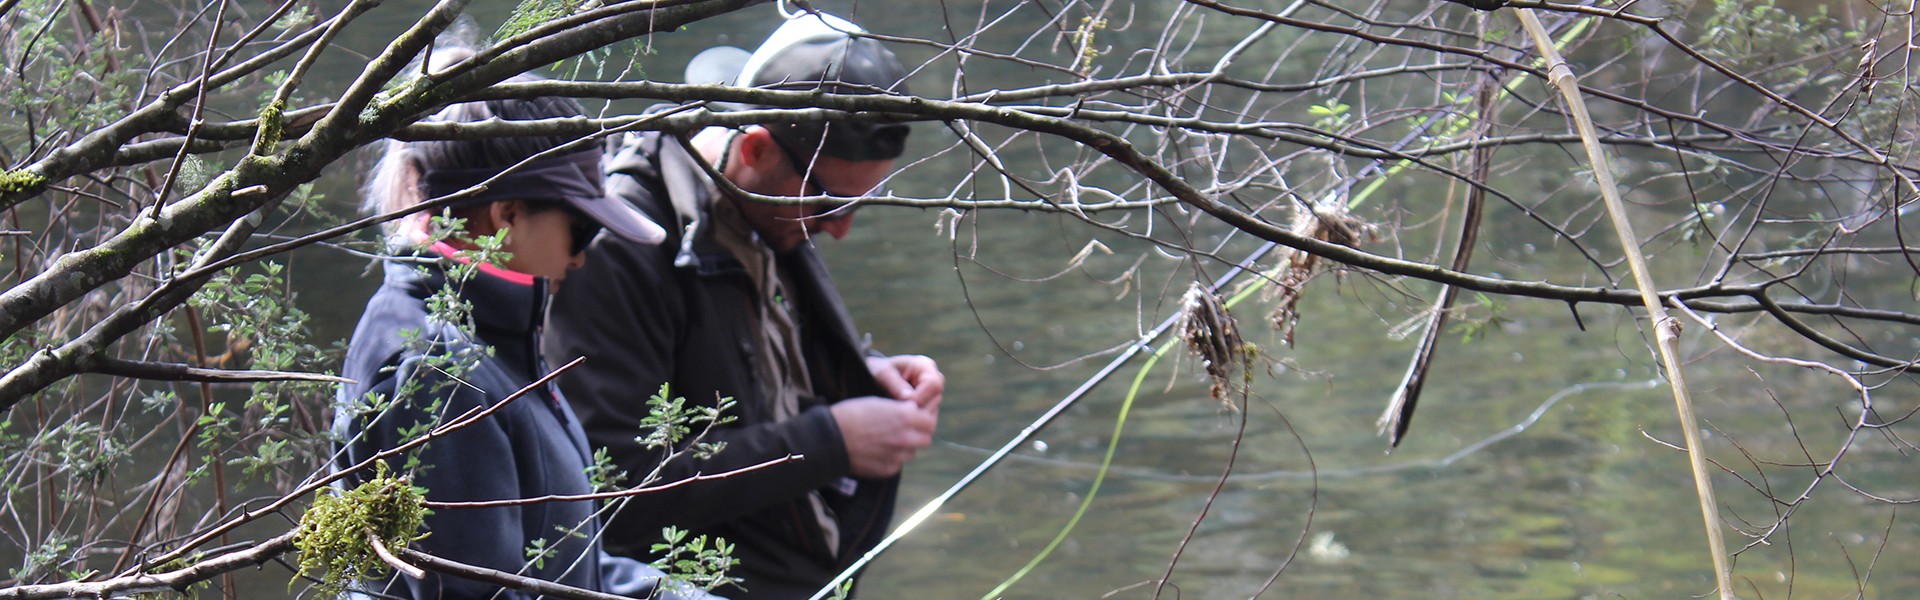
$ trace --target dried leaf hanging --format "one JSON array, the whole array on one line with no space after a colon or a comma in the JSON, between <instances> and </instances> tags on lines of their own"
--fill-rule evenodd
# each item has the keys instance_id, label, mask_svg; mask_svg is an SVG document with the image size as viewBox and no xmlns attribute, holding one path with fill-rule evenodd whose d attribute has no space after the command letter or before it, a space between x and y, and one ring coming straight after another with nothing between
<instances>
[{"instance_id":1,"label":"dried leaf hanging","mask_svg":"<svg viewBox=\"0 0 1920 600\"><path fill-rule=\"evenodd\" d=\"M1280 333L1285 344L1292 346L1294 328L1298 320L1297 306L1304 285L1313 275L1318 264L1317 256L1295 250L1283 255L1279 262L1273 295L1278 300L1268 319ZM1351 215L1342 203L1332 203L1325 206L1317 206L1312 210L1299 213L1290 229L1293 233L1334 244L1353 247L1364 241L1373 241L1376 231L1375 226Z\"/></svg>"},{"instance_id":2,"label":"dried leaf hanging","mask_svg":"<svg viewBox=\"0 0 1920 600\"><path fill-rule=\"evenodd\" d=\"M1245 371L1248 358L1246 344L1238 332L1235 322L1218 296L1196 282L1183 296L1181 336L1191 351L1200 359L1212 383L1210 393L1216 399L1227 401L1228 386L1235 374Z\"/></svg>"}]
</instances>

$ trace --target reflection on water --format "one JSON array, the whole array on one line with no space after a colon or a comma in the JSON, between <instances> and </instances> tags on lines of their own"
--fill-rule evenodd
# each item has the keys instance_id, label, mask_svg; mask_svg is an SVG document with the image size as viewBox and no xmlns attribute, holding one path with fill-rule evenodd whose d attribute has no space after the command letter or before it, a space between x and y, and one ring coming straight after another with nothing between
<instances>
[{"instance_id":1,"label":"reflection on water","mask_svg":"<svg viewBox=\"0 0 1920 600\"><path fill-rule=\"evenodd\" d=\"M1517 303L1507 333L1444 349L1412 439L1390 455L1372 428L1412 344L1386 339L1389 327L1342 289L1309 294L1297 347L1287 349L1254 324L1242 329L1285 367L1257 381L1235 470L1179 560L1174 580L1186 598L1246 597L1256 592L1297 549L1313 546L1301 533L1309 525L1343 550L1297 555L1267 593L1269 597L1487 598L1669 597L1706 593L1713 587L1685 457L1649 439L1678 440L1666 391L1650 386L1650 355L1624 311L1587 310L1582 333L1561 305ZM884 350L926 352L941 359L950 381L938 443L909 470L903 513L942 491L1098 367L1095 360L1038 372L994 352L1022 340L1018 361L1050 365L1121 343L1167 310L1114 297L1113 287L1091 283L1129 265L1132 257L1089 265L1087 276L1066 282L1022 283L987 272L1046 273L1063 267L1075 246L1099 235L1039 216L983 215L978 248L953 271L955 247L932 230L934 215L908 210L866 210L853 238L825 246L853 311ZM1190 361L1163 364L1147 378L1100 494L1067 542L1007 596L1022 598L1089 598L1159 577L1220 477L1240 415L1211 398ZM865 589L876 597L976 598L1027 562L1065 525L1094 479L1135 363L1038 436L1046 452L1026 448L971 487L872 568ZM1794 573L1796 590L1850 590L1846 555L1869 557L1883 538L1890 510L1796 515L1793 556L1766 546L1741 556L1740 572L1767 589L1784 590L1785 573ZM1697 364L1704 411L1713 426L1734 431L1778 428L1778 417L1743 366L1710 356ZM1731 477L1721 478L1728 514L1762 522L1772 515ZM1884 484L1903 480L1894 457L1875 462L1864 451L1851 459ZM1774 389L1831 387L1832 383L1786 369L1766 374ZM1920 585L1915 573L1883 562L1873 581L1888 590ZM1797 415L1819 414L1847 400L1812 397L1786 400ZM1885 557L1912 556L1913 527L1897 524ZM1795 472L1774 484L1797 491L1806 477ZM1148 597L1147 585L1117 593L1115 597ZM1714 436L1716 457L1739 457ZM1782 448L1748 448L1777 457Z\"/></svg>"}]
</instances>

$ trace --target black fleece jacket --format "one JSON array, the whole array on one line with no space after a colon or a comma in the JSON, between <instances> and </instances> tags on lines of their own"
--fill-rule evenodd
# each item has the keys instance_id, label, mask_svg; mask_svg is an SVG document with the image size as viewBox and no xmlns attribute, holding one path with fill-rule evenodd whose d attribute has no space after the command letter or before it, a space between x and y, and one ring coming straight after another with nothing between
<instances>
[{"instance_id":1,"label":"black fleece jacket","mask_svg":"<svg viewBox=\"0 0 1920 600\"><path fill-rule=\"evenodd\" d=\"M759 335L752 321L758 294L741 264L709 236L705 175L675 141L658 133L630 137L609 163L608 193L631 202L670 231L666 242L648 247L603 234L592 243L585 262L558 297L545 348L555 363L587 357L562 383L594 446L608 448L621 467L637 476L654 470L664 455L635 443L648 412L647 399L665 382L690 403L713 406L720 398L733 398L732 421L715 429L704 441L725 443L725 449L709 460L676 459L661 470L661 484L753 466L795 455L800 459L741 474L636 496L608 522L607 548L613 553L645 557L668 525L722 537L734 545L745 587L715 590L734 599L805 598L885 536L899 479L855 480L829 405L847 398L885 395L864 364L867 353L819 256L807 245L776 257L788 279L813 388L795 417L777 422L771 400L764 398L752 362ZM808 496L816 493L837 523L839 552L831 551ZM674 202L669 193L695 194ZM675 205L694 208L685 215Z\"/></svg>"}]
</instances>

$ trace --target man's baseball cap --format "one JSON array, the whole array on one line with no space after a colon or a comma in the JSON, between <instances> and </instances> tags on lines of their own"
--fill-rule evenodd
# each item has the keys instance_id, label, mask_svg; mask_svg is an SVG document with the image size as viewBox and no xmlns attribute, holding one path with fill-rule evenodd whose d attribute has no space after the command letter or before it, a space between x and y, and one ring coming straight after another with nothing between
<instances>
[{"instance_id":1,"label":"man's baseball cap","mask_svg":"<svg viewBox=\"0 0 1920 600\"><path fill-rule=\"evenodd\" d=\"M781 90L810 91L816 90L841 94L908 94L905 70L895 55L875 39L855 36L866 30L841 18L821 12L807 12L790 17L752 54L730 47L713 48L696 56L688 65L688 83L719 83ZM903 154L909 126L900 122L851 121L763 125L780 141L807 157L816 150L823 155L854 161L893 159ZM754 107L734 105L734 109Z\"/></svg>"}]
</instances>

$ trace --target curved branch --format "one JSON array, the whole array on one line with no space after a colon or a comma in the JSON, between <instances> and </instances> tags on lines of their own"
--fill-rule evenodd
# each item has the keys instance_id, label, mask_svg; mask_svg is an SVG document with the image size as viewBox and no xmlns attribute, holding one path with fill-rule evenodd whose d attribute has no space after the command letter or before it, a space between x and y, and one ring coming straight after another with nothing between
<instances>
[{"instance_id":1,"label":"curved branch","mask_svg":"<svg viewBox=\"0 0 1920 600\"><path fill-rule=\"evenodd\" d=\"M681 84L650 81L614 82L555 81L501 83L462 97L463 101L544 96L607 99L638 99L680 103L708 101L763 105L768 109L724 112L696 118L700 125L735 126L744 124L889 119L915 115L936 120L942 116L895 103L884 95L837 94L760 89L703 84ZM1501 136L1392 151L1357 140L1328 135L1297 123L1278 121L1228 122L1152 115L1136 110L1104 110L1073 106L992 104L1005 96L1048 95L1051 85L997 94L979 94L948 100L912 98L928 104L986 106L1050 117L1185 129L1210 133L1245 135L1297 144L1360 158L1405 160L1460 153L1480 147L1528 143L1577 145L1579 136L1563 133L1536 133ZM1631 136L1613 133L1601 139L1605 144L1656 147L1735 141L1757 147L1747 152L1788 150L1801 155L1838 159L1888 168L1907 174L1920 174L1920 166L1890 165L1876 157L1769 141L1756 132L1744 131L1694 115L1679 120L1691 122L1711 132L1660 136ZM442 139L461 124L418 124L404 130L418 139ZM1648 105L1640 108L1671 118ZM1081 84L1067 84L1058 89L1073 89ZM582 132L591 120L581 119ZM613 117L607 123L620 123L621 117Z\"/></svg>"},{"instance_id":2,"label":"curved branch","mask_svg":"<svg viewBox=\"0 0 1920 600\"><path fill-rule=\"evenodd\" d=\"M371 547L378 558L396 570L416 580L426 578L426 572L420 568L405 562L391 552L377 534L370 529L363 531L368 537Z\"/></svg>"},{"instance_id":3,"label":"curved branch","mask_svg":"<svg viewBox=\"0 0 1920 600\"><path fill-rule=\"evenodd\" d=\"M1846 357L1877 366L1892 368L1905 368L1915 366L1916 360L1901 360L1872 353L1851 346L1829 336L1808 325L1784 309L1781 305L1765 294L1755 294L1754 298L1769 315L1801 336L1825 348Z\"/></svg>"},{"instance_id":4,"label":"curved branch","mask_svg":"<svg viewBox=\"0 0 1920 600\"><path fill-rule=\"evenodd\" d=\"M1462 287L1474 291L1553 300L1631 306L1644 304L1637 292L1611 287L1569 286L1486 277L1362 251L1301 236L1219 202L1190 185L1116 135L1073 122L1063 116L1040 114L1019 109L912 97L761 90L713 85L691 85L650 82L602 83L544 82L502 84L480 93L485 97L525 94L537 90L544 94L680 100L712 99L774 106L817 107L805 109L768 109L718 113L695 111L663 117L645 129L685 131L704 126L742 126L759 123L881 118L871 113L915 115L921 118L971 120L1049 134L1073 140L1106 155L1156 183L1180 201L1209 212L1227 224L1261 238L1359 268ZM1762 297L1764 286L1715 284L1659 292L1705 310L1735 312L1766 310L1758 304L1700 302L1709 298ZM1909 313L1827 305L1775 302L1784 312L1834 315L1920 325L1920 317ZM407 133L438 138L486 134L499 135L528 125L524 122L469 125L417 124L406 129ZM862 199L870 204L957 208L986 207L985 203L944 199L914 200L891 197ZM625 123L633 116L602 120L585 119L545 121L552 127L562 122L582 130ZM757 201L776 203L812 203L823 199L754 196ZM1412 154L1375 151L1383 158L1411 158ZM1470 149L1478 144L1458 144L1458 149ZM1033 204L1019 208L1044 209Z\"/></svg>"}]
</instances>

